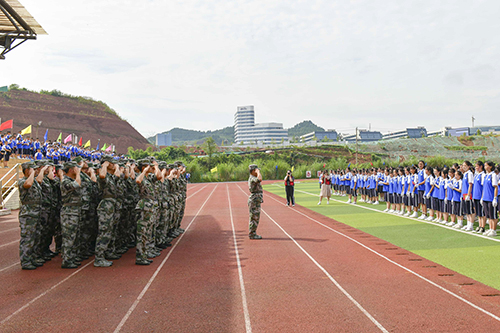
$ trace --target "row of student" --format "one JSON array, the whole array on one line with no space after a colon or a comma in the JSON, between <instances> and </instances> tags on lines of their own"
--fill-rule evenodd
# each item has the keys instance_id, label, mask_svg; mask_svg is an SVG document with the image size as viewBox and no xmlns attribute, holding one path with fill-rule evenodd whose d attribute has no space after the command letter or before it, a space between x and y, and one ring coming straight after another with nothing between
<instances>
[{"instance_id":1,"label":"row of student","mask_svg":"<svg viewBox=\"0 0 500 333\"><path fill-rule=\"evenodd\" d=\"M386 202L387 207L384 211L401 215L444 224L455 228L478 233L492 237L496 236L496 228L498 221L498 192L500 168L490 161L484 163L480 161L476 162L475 166L467 160L461 165L456 164L450 168L426 167L424 162L420 161L418 166L405 167L381 169L358 170L332 171L329 176L331 184L336 195L349 196L348 203L356 204L358 195L362 197L359 201L378 204L379 197ZM477 216L479 224L477 228L472 227ZM486 223L491 227L486 231ZM418 217L419 210L423 213Z\"/></svg>"}]
</instances>

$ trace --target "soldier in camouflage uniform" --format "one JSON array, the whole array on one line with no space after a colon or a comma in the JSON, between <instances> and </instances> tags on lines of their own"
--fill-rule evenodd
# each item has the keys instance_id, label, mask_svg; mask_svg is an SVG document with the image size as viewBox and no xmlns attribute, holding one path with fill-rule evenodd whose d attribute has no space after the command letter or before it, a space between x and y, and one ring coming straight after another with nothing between
<instances>
[{"instance_id":1,"label":"soldier in camouflage uniform","mask_svg":"<svg viewBox=\"0 0 500 333\"><path fill-rule=\"evenodd\" d=\"M77 268L80 263L76 246L77 237L81 215L82 195L81 187L81 168L75 161L69 161L64 164L63 169L66 174L61 182L61 192L63 203L61 210L62 249L62 268Z\"/></svg>"},{"instance_id":2,"label":"soldier in camouflage uniform","mask_svg":"<svg viewBox=\"0 0 500 333\"><path fill-rule=\"evenodd\" d=\"M98 228L98 223L97 208L101 200L99 188L97 181L97 174L100 169L100 164L96 163L92 163L88 162L89 170L88 175L90 176L94 173L96 181L91 182L91 199L90 203L89 216L91 226L90 243L89 241L88 254L92 256L95 252L95 248ZM93 169L93 173L91 170L89 169Z\"/></svg>"},{"instance_id":3,"label":"soldier in camouflage uniform","mask_svg":"<svg viewBox=\"0 0 500 333\"><path fill-rule=\"evenodd\" d=\"M53 191L53 187L51 183L54 177L53 174L53 164L46 160L39 160L34 162L41 167L46 166L43 179L41 184L42 194L42 203L40 211L40 226L37 231L37 240L35 246L35 251L39 257L41 257L45 260L49 260L56 254L49 250L49 247L52 242L51 226L54 222L50 220L52 207L54 206L53 201L54 196Z\"/></svg>"},{"instance_id":4,"label":"soldier in camouflage uniform","mask_svg":"<svg viewBox=\"0 0 500 333\"><path fill-rule=\"evenodd\" d=\"M180 228L180 225L183 219L186 204L187 190L187 180L185 176L185 166L182 162L178 161L174 164L179 168L179 196L180 200L179 215L177 219L176 227L176 231L180 233L184 233L184 229Z\"/></svg>"},{"instance_id":5,"label":"soldier in camouflage uniform","mask_svg":"<svg viewBox=\"0 0 500 333\"><path fill-rule=\"evenodd\" d=\"M154 168L154 172L147 175L150 181L153 186L153 211L151 228L150 233L148 237L147 248L147 254L148 258L153 258L158 256L161 254L160 249L156 247L156 242L155 242L157 231L156 231L159 223L160 217L160 199L163 177L163 176L158 166L158 162L154 158L150 159L151 167Z\"/></svg>"},{"instance_id":6,"label":"soldier in camouflage uniform","mask_svg":"<svg viewBox=\"0 0 500 333\"><path fill-rule=\"evenodd\" d=\"M55 253L57 254L61 252L62 241L61 226L60 213L62 206L62 201L60 184L64 176L64 173L62 169L62 165L55 165L55 170L56 176L52 182L53 188L55 206L54 207L54 229Z\"/></svg>"},{"instance_id":7,"label":"soldier in camouflage uniform","mask_svg":"<svg viewBox=\"0 0 500 333\"><path fill-rule=\"evenodd\" d=\"M126 239L125 241L128 248L132 248L136 246L137 217L136 206L140 199L139 194L139 188L136 182L136 162L133 160L129 160L128 164L129 168L129 176L127 180L126 202L127 202L126 214L127 218Z\"/></svg>"},{"instance_id":8,"label":"soldier in camouflage uniform","mask_svg":"<svg viewBox=\"0 0 500 333\"><path fill-rule=\"evenodd\" d=\"M93 219L92 221L93 215L91 212L91 205L93 190L93 185L97 180L94 170L90 168L86 161L85 161L80 157L78 157L73 160L81 166L82 170L80 175L81 179L81 198L82 202L81 211L81 217L79 227L79 232L77 241L78 257L82 259L88 259L92 254L90 251L90 247L93 230L95 226Z\"/></svg>"},{"instance_id":9,"label":"soldier in camouflage uniform","mask_svg":"<svg viewBox=\"0 0 500 333\"><path fill-rule=\"evenodd\" d=\"M148 246L152 233L153 224L155 223L155 217L154 192L155 188L152 182L152 177L148 177L151 175L158 177L152 172L156 172L149 160L146 159L138 161L139 170L141 170L141 174L135 180L139 187L140 199L136 206L139 216L137 223L137 235L136 258L136 265L150 265L152 261L148 259Z\"/></svg>"},{"instance_id":10,"label":"soldier in camouflage uniform","mask_svg":"<svg viewBox=\"0 0 500 333\"><path fill-rule=\"evenodd\" d=\"M111 242L108 256L113 256L109 259L119 259L128 249L124 243L125 239L126 219L125 213L126 207L126 194L127 186L126 186L128 175L128 168L125 168L125 164L122 161L118 162L120 172L120 176L115 178L117 191L117 203L115 211L115 219L116 223L113 232L112 242Z\"/></svg>"},{"instance_id":11,"label":"soldier in camouflage uniform","mask_svg":"<svg viewBox=\"0 0 500 333\"><path fill-rule=\"evenodd\" d=\"M112 261L107 261L111 257L106 258L112 240L113 232L116 223L115 218L115 212L117 204L116 198L117 192L115 178L120 176L120 173L118 164L114 164L113 158L109 156L103 156L101 160L103 162L99 173L98 182L101 195L101 200L97 208L98 220L98 232L96 242L94 267L108 267L112 265Z\"/></svg>"},{"instance_id":12,"label":"soldier in camouflage uniform","mask_svg":"<svg viewBox=\"0 0 500 333\"><path fill-rule=\"evenodd\" d=\"M41 258L37 258L35 251L36 231L39 225L42 195L40 183L42 182L44 173L47 167L44 167L35 179L36 174L35 170L39 167L32 162L25 162L22 166L24 177L20 179L18 184L20 194L21 206L19 214L19 219L21 232L20 245L19 243L21 267L26 270L32 270L46 262Z\"/></svg>"},{"instance_id":13,"label":"soldier in camouflage uniform","mask_svg":"<svg viewBox=\"0 0 500 333\"><path fill-rule=\"evenodd\" d=\"M253 164L249 166L250 175L249 178L248 183L250 194L248 201L249 213L250 217L249 226L249 239L262 239L261 236L256 234L256 232L259 222L261 210L261 205L263 202L263 191L261 183L262 181L262 176L259 169L257 165Z\"/></svg>"}]
</instances>

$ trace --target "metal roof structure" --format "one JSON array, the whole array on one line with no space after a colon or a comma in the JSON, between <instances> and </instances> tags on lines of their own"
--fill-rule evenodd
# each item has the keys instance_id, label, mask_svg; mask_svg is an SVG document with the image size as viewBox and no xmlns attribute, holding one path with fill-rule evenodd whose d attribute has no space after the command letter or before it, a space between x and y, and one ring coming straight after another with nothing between
<instances>
[{"instance_id":1,"label":"metal roof structure","mask_svg":"<svg viewBox=\"0 0 500 333\"><path fill-rule=\"evenodd\" d=\"M47 33L43 28L18 0L0 0L0 59L5 59L5 54L9 52L29 39L35 40L37 35L46 35Z\"/></svg>"}]
</instances>

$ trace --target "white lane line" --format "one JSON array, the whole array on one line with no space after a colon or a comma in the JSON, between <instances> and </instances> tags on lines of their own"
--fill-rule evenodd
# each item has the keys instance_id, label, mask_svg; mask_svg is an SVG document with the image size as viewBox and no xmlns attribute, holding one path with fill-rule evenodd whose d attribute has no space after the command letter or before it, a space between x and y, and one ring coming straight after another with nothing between
<instances>
[{"instance_id":1,"label":"white lane line","mask_svg":"<svg viewBox=\"0 0 500 333\"><path fill-rule=\"evenodd\" d=\"M7 232L13 231L16 230L20 230L20 228L18 227L9 229L1 231L0 230L0 234Z\"/></svg>"},{"instance_id":2,"label":"white lane line","mask_svg":"<svg viewBox=\"0 0 500 333\"><path fill-rule=\"evenodd\" d=\"M145 294L166 262L182 239L185 234L195 220L206 204L214 192L218 185L216 185L201 207L188 225L185 229L186 232L182 234L179 239L174 245L162 262L156 270L148 282L134 302L113 332L118 333L122 328Z\"/></svg>"},{"instance_id":3,"label":"white lane line","mask_svg":"<svg viewBox=\"0 0 500 333\"><path fill-rule=\"evenodd\" d=\"M389 333L379 322L350 295L332 276L328 273L326 269L319 264L297 241L282 228L263 208L262 211L276 226L278 226L285 235L294 242L297 247L321 270L340 291L369 319L374 324L384 333ZM246 193L238 186L238 187L246 196Z\"/></svg>"},{"instance_id":4,"label":"white lane line","mask_svg":"<svg viewBox=\"0 0 500 333\"><path fill-rule=\"evenodd\" d=\"M422 220L417 219L419 218L413 218L406 216L396 215L376 209L368 207L358 204L354 205L346 203L346 202L331 198L330 200L335 201L339 203L351 206L365 209L373 211L378 213L385 214L396 217L401 218L407 219L418 222L424 223L435 226L466 234L472 236L478 237L492 241L500 242L500 239L491 237L484 236L480 234L473 233L464 231L460 229L456 229L452 227L440 224L433 222ZM294 190L297 192L301 192L313 196L319 197L319 195L312 193L300 190ZM275 184L272 185L282 188L284 188L283 186Z\"/></svg>"},{"instance_id":5,"label":"white lane line","mask_svg":"<svg viewBox=\"0 0 500 333\"><path fill-rule=\"evenodd\" d=\"M209 185L206 185L204 186L196 192L187 197L186 200L190 199L191 198L198 193L208 186Z\"/></svg>"},{"instance_id":6,"label":"white lane line","mask_svg":"<svg viewBox=\"0 0 500 333\"><path fill-rule=\"evenodd\" d=\"M15 263L1 269L0 268L0 272L4 271L17 265L19 265L19 263L17 262Z\"/></svg>"},{"instance_id":7,"label":"white lane line","mask_svg":"<svg viewBox=\"0 0 500 333\"><path fill-rule=\"evenodd\" d=\"M4 244L0 245L0 248L4 247L17 243L19 243L19 240L17 240Z\"/></svg>"},{"instance_id":8,"label":"white lane line","mask_svg":"<svg viewBox=\"0 0 500 333\"><path fill-rule=\"evenodd\" d=\"M88 263L77 270L62 280L58 283L54 285L27 303L10 315L1 321L0 322L0 326L7 322L8 321L14 316L22 311L28 307L39 299L65 282L72 277L77 274L84 269L94 262L94 260L93 260Z\"/></svg>"},{"instance_id":9,"label":"white lane line","mask_svg":"<svg viewBox=\"0 0 500 333\"><path fill-rule=\"evenodd\" d=\"M500 321L500 317L499 317L467 300L451 291L428 279L406 267L392 260L380 253L376 251L356 240L347 235L328 226L301 212L294 208L290 208L294 211L304 216L314 222L344 237L354 242L359 245L378 256L393 264L414 275L434 286L454 297L458 299L489 316L498 321ZM276 198L270 197L272 199L279 202Z\"/></svg>"},{"instance_id":10,"label":"white lane line","mask_svg":"<svg viewBox=\"0 0 500 333\"><path fill-rule=\"evenodd\" d=\"M249 312L247 303L245 287L243 277L240 258L237 243L235 230L232 211L231 202L230 198L229 193L228 185L226 185L227 193L228 194L229 210L233 236L235 250L237 262L238 270L240 285L242 301L244 313L246 332L251 333L252 331Z\"/></svg>"}]
</instances>

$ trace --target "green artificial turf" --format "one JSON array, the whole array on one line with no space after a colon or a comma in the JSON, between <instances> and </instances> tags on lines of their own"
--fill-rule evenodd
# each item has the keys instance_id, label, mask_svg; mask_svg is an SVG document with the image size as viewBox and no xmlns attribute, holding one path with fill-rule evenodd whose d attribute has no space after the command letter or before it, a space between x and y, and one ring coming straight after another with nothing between
<instances>
[{"instance_id":1,"label":"green artificial turf","mask_svg":"<svg viewBox=\"0 0 500 333\"><path fill-rule=\"evenodd\" d=\"M326 206L326 198L321 205L317 205L318 201L319 187L318 183L296 183L295 188L296 203L308 208L323 215L356 228L414 253L464 275L500 290L500 242L478 237L473 234L460 232L435 225L382 212L386 207L385 203L376 206L370 204L346 205L347 197L332 196L330 204ZM284 187L280 184L264 185L265 190L286 198ZM368 207L379 211L374 211L362 208ZM311 193L307 194L299 191Z\"/></svg>"}]
</instances>

